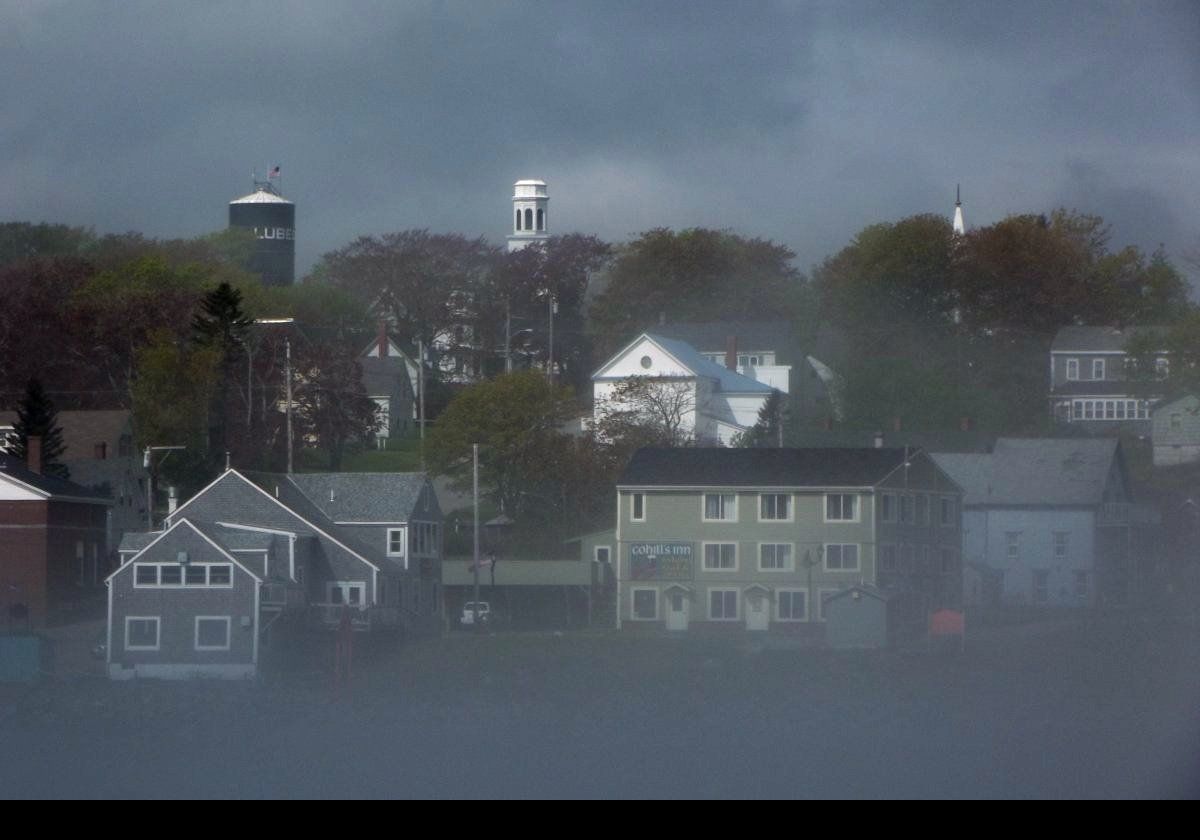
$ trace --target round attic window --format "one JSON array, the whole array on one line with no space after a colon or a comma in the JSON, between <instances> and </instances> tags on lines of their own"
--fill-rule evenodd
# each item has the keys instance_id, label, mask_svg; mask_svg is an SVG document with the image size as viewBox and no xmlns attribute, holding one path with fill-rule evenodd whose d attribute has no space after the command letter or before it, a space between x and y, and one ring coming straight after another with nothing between
<instances>
[{"instance_id":1,"label":"round attic window","mask_svg":"<svg viewBox=\"0 0 1200 840\"><path fill-rule=\"evenodd\" d=\"M647 355L648 356L643 356L640 360L641 367L645 369L650 369L653 363L651 357Z\"/></svg>"}]
</instances>

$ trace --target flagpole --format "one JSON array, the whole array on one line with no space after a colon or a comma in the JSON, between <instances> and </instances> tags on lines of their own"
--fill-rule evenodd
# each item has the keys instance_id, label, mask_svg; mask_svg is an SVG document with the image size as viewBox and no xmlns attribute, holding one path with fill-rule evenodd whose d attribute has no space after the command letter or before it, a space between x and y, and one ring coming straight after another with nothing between
<instances>
[{"instance_id":1,"label":"flagpole","mask_svg":"<svg viewBox=\"0 0 1200 840\"><path fill-rule=\"evenodd\" d=\"M479 565L480 560L479 547L479 493L478 444L473 444L473 500L474 516L473 539L473 585L474 589L473 622L473 628L476 633L480 632L479 600L480 596Z\"/></svg>"}]
</instances>

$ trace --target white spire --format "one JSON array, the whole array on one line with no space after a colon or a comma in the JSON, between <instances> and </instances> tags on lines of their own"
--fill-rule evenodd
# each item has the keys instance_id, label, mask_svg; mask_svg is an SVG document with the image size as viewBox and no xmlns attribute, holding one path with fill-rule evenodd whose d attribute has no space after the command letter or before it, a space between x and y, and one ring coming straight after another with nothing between
<instances>
[{"instance_id":1,"label":"white spire","mask_svg":"<svg viewBox=\"0 0 1200 840\"><path fill-rule=\"evenodd\" d=\"M546 182L536 179L519 180L514 184L513 205L513 233L507 237L509 252L520 250L531 242L544 241L549 238L548 227L548 198Z\"/></svg>"},{"instance_id":2,"label":"white spire","mask_svg":"<svg viewBox=\"0 0 1200 840\"><path fill-rule=\"evenodd\" d=\"M956 200L953 224L953 230L956 235L961 235L965 234L965 227L962 209L960 186L956 185Z\"/></svg>"}]
</instances>

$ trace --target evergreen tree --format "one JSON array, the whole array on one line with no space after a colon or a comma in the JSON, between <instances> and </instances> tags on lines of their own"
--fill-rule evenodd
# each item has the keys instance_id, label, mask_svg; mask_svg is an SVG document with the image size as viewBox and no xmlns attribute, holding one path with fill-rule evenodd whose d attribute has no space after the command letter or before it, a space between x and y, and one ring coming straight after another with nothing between
<instances>
[{"instance_id":1,"label":"evergreen tree","mask_svg":"<svg viewBox=\"0 0 1200 840\"><path fill-rule=\"evenodd\" d=\"M242 294L227 282L223 282L201 299L201 311L195 315L192 322L193 340L201 348L216 351L220 354L219 374L214 395L214 402L209 413L208 455L210 462L217 464L223 461L225 452L231 447L230 420L235 408L229 404L232 392L242 390L233 388L245 346L245 335L253 320L245 315L241 308Z\"/></svg>"},{"instance_id":2,"label":"evergreen tree","mask_svg":"<svg viewBox=\"0 0 1200 840\"><path fill-rule=\"evenodd\" d=\"M782 446L786 413L786 405L781 392L774 389L760 409L756 424L745 432L735 436L733 443L734 447L749 448L768 448Z\"/></svg>"},{"instance_id":3,"label":"evergreen tree","mask_svg":"<svg viewBox=\"0 0 1200 840\"><path fill-rule=\"evenodd\" d=\"M32 378L27 384L25 396L17 410L17 420L14 426L14 431L9 437L9 453L22 461L28 458L28 441L30 437L40 437L42 442L41 464L43 474L65 479L69 479L69 470L59 461L65 450L62 432L57 423L57 412L53 403L47 396L40 381Z\"/></svg>"}]
</instances>

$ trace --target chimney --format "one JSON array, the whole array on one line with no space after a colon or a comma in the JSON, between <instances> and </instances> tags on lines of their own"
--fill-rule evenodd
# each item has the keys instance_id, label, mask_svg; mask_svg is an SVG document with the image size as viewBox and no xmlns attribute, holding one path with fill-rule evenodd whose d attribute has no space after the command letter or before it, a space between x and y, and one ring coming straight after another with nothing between
<instances>
[{"instance_id":1,"label":"chimney","mask_svg":"<svg viewBox=\"0 0 1200 840\"><path fill-rule=\"evenodd\" d=\"M893 431L898 432L902 431L902 422L901 417L897 416L893 418Z\"/></svg>"},{"instance_id":2,"label":"chimney","mask_svg":"<svg viewBox=\"0 0 1200 840\"><path fill-rule=\"evenodd\" d=\"M386 358L388 354L387 322L383 320L378 321L377 352L379 358Z\"/></svg>"},{"instance_id":3,"label":"chimney","mask_svg":"<svg viewBox=\"0 0 1200 840\"><path fill-rule=\"evenodd\" d=\"M884 440L884 434L882 430L880 430L875 432L874 439L874 448L878 449L883 448Z\"/></svg>"},{"instance_id":4,"label":"chimney","mask_svg":"<svg viewBox=\"0 0 1200 840\"><path fill-rule=\"evenodd\" d=\"M178 501L177 488L174 486L168 486L168 515L174 514L178 505Z\"/></svg>"},{"instance_id":5,"label":"chimney","mask_svg":"<svg viewBox=\"0 0 1200 840\"><path fill-rule=\"evenodd\" d=\"M27 468L32 472L36 474L42 474L42 438L39 436L28 436L26 445L27 453Z\"/></svg>"},{"instance_id":6,"label":"chimney","mask_svg":"<svg viewBox=\"0 0 1200 840\"><path fill-rule=\"evenodd\" d=\"M107 448L106 442L99 442L94 445L94 460L106 460Z\"/></svg>"},{"instance_id":7,"label":"chimney","mask_svg":"<svg viewBox=\"0 0 1200 840\"><path fill-rule=\"evenodd\" d=\"M726 340L726 355L725 364L726 368L733 371L737 371L737 339L736 335L729 335Z\"/></svg>"}]
</instances>

